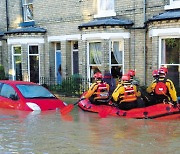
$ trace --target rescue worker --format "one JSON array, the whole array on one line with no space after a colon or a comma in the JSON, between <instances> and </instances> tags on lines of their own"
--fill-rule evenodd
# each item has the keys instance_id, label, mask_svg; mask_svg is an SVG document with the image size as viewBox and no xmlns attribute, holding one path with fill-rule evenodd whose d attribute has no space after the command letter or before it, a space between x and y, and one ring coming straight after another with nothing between
<instances>
[{"instance_id":1,"label":"rescue worker","mask_svg":"<svg viewBox=\"0 0 180 154\"><path fill-rule=\"evenodd\" d=\"M149 87L146 90L148 94L153 95L153 99L152 96L150 102L152 106L152 104L163 103L163 102L166 103L170 102L174 104L176 107L177 103L177 97L176 90L172 81L166 77L167 73L168 73L168 69L167 68L162 66L158 71L159 75L159 77L153 81Z\"/></svg>"},{"instance_id":2,"label":"rescue worker","mask_svg":"<svg viewBox=\"0 0 180 154\"><path fill-rule=\"evenodd\" d=\"M112 93L116 87L116 81L115 80L109 71L105 71L103 79L103 81L107 83L107 85L108 83L110 88L109 89L109 95L112 95Z\"/></svg>"},{"instance_id":3,"label":"rescue worker","mask_svg":"<svg viewBox=\"0 0 180 154\"><path fill-rule=\"evenodd\" d=\"M99 105L102 104L107 104L109 99L109 85L101 79L103 78L102 73L98 72L94 74L95 83L92 84L87 92L81 99L81 100L87 98L85 99L89 99L89 101L93 104Z\"/></svg>"},{"instance_id":4,"label":"rescue worker","mask_svg":"<svg viewBox=\"0 0 180 154\"><path fill-rule=\"evenodd\" d=\"M138 97L142 96L141 95L140 91L138 91L136 85L134 85L131 83L131 79L129 74L124 74L122 77L121 82L114 91L112 95L112 100L114 103L114 105L123 110L128 110L134 108L139 107L138 101Z\"/></svg>"},{"instance_id":5,"label":"rescue worker","mask_svg":"<svg viewBox=\"0 0 180 154\"><path fill-rule=\"evenodd\" d=\"M139 82L135 77L135 73L136 75L135 70L132 70L132 69L128 71L128 75L130 75L130 79L133 85L139 86Z\"/></svg>"},{"instance_id":6,"label":"rescue worker","mask_svg":"<svg viewBox=\"0 0 180 154\"><path fill-rule=\"evenodd\" d=\"M158 79L159 75L159 74L158 70L153 70L152 75L152 76L154 79L154 80Z\"/></svg>"},{"instance_id":7,"label":"rescue worker","mask_svg":"<svg viewBox=\"0 0 180 154\"><path fill-rule=\"evenodd\" d=\"M141 95L143 99L144 100L146 105L144 106L148 106L152 105L153 102L156 102L156 99L153 92L149 93L146 92L146 89L142 89L144 90L141 90ZM159 77L159 73L158 69L156 69L152 71L152 73L153 81L149 87L151 87L154 82L156 82L156 81Z\"/></svg>"}]
</instances>

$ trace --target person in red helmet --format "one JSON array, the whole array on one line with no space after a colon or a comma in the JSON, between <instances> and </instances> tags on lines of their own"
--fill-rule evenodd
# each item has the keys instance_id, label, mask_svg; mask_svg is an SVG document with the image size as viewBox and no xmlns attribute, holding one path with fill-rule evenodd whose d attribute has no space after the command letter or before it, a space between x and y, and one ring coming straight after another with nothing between
<instances>
[{"instance_id":1,"label":"person in red helmet","mask_svg":"<svg viewBox=\"0 0 180 154\"><path fill-rule=\"evenodd\" d=\"M129 74L124 74L121 79L121 85L120 83L118 87L117 85L117 87L114 91L112 95L112 100L114 103L114 105L123 110L127 110L138 107L139 106L138 103L138 97L142 96L141 95L140 91L138 91L136 85L133 85L131 82L131 78Z\"/></svg>"},{"instance_id":2,"label":"person in red helmet","mask_svg":"<svg viewBox=\"0 0 180 154\"><path fill-rule=\"evenodd\" d=\"M155 70L153 70L152 75L155 81L156 78L157 80L159 76L159 73L157 69Z\"/></svg>"},{"instance_id":3,"label":"person in red helmet","mask_svg":"<svg viewBox=\"0 0 180 154\"><path fill-rule=\"evenodd\" d=\"M103 104L107 104L109 99L109 85L101 79L103 79L102 73L98 72L94 74L95 83L92 84L87 92L81 99L81 100L84 99L89 99L89 100L92 104L96 104L98 105Z\"/></svg>"},{"instance_id":4,"label":"person in red helmet","mask_svg":"<svg viewBox=\"0 0 180 154\"><path fill-rule=\"evenodd\" d=\"M176 106L178 102L177 101L177 97L176 90L172 81L166 77L167 73L168 73L168 69L166 67L162 66L158 71L159 77L152 82L150 86L146 89L147 93L151 95L149 103L149 105L160 103L166 102L171 103L172 103Z\"/></svg>"},{"instance_id":5,"label":"person in red helmet","mask_svg":"<svg viewBox=\"0 0 180 154\"><path fill-rule=\"evenodd\" d=\"M130 76L130 79L133 85L139 86L139 81L135 78L136 72L135 74L135 70L131 70L133 69L129 70L127 74Z\"/></svg>"}]
</instances>

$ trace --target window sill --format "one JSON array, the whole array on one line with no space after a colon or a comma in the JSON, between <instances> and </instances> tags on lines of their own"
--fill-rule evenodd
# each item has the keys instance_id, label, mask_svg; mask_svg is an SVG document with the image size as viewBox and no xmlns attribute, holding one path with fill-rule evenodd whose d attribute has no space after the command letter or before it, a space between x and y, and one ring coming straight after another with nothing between
<instances>
[{"instance_id":1,"label":"window sill","mask_svg":"<svg viewBox=\"0 0 180 154\"><path fill-rule=\"evenodd\" d=\"M107 17L116 16L116 13L113 11L109 12L102 12L95 15L94 14L94 18L98 18Z\"/></svg>"},{"instance_id":2,"label":"window sill","mask_svg":"<svg viewBox=\"0 0 180 154\"><path fill-rule=\"evenodd\" d=\"M180 2L173 2L169 5L165 5L164 9L167 10L175 9L179 9L180 7Z\"/></svg>"}]
</instances>

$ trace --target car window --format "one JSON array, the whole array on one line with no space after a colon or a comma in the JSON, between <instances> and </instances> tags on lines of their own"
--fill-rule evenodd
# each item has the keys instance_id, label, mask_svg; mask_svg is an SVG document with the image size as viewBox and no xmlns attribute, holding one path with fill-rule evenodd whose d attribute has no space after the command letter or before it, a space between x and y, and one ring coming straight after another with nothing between
<instances>
[{"instance_id":1,"label":"car window","mask_svg":"<svg viewBox=\"0 0 180 154\"><path fill-rule=\"evenodd\" d=\"M2 86L0 95L4 97L10 98L10 96L15 95L17 95L14 89L13 90L13 86L12 88L11 86L7 84L3 84L3 86Z\"/></svg>"},{"instance_id":2,"label":"car window","mask_svg":"<svg viewBox=\"0 0 180 154\"><path fill-rule=\"evenodd\" d=\"M17 85L17 87L25 98L54 98L56 97L45 88L43 86L37 85Z\"/></svg>"}]
</instances>

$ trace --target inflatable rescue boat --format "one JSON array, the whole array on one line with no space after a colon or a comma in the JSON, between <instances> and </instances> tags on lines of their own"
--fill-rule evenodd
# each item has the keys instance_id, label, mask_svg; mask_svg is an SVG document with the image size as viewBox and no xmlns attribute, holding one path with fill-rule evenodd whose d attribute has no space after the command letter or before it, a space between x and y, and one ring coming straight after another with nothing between
<instances>
[{"instance_id":1,"label":"inflatable rescue boat","mask_svg":"<svg viewBox=\"0 0 180 154\"><path fill-rule=\"evenodd\" d=\"M180 106L176 107L170 104L166 104L162 103L146 107L142 108L137 108L129 110L122 110L114 106L110 105L96 105L91 103L88 99L84 99L79 102L78 105L82 110L91 112L98 113L101 117L112 116L122 117L127 118L146 119L164 119L168 118L173 119L180 119ZM109 104L111 104L110 102Z\"/></svg>"}]
</instances>

